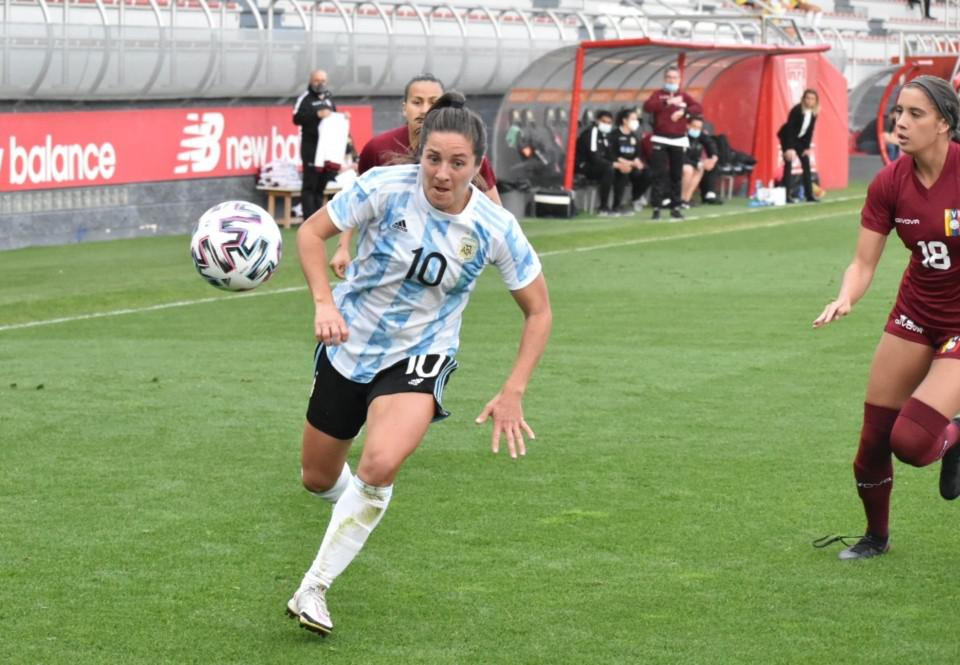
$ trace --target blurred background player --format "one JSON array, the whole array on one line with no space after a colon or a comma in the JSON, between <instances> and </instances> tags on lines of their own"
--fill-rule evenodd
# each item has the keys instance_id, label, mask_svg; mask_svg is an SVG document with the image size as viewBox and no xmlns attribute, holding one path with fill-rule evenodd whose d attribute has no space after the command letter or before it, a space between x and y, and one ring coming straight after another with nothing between
<instances>
[{"instance_id":1,"label":"blurred background player","mask_svg":"<svg viewBox=\"0 0 960 665\"><path fill-rule=\"evenodd\" d=\"M443 83L432 74L424 73L413 78L406 84L400 110L407 124L373 137L360 153L357 170L358 176L375 167L393 164L407 160L417 152L424 118L431 107L444 93ZM352 228L343 232L338 240L337 248L329 264L336 275L342 279L351 260L350 250L353 233ZM501 204L497 186L497 178L489 161L485 155L481 162L478 182L486 195L497 204Z\"/></svg>"},{"instance_id":2,"label":"blurred background player","mask_svg":"<svg viewBox=\"0 0 960 665\"><path fill-rule=\"evenodd\" d=\"M939 493L948 501L960 497L960 447L956 446L960 429L951 419L960 409L960 221L960 144L953 141L960 118L960 104L950 84L935 76L921 76L904 85L897 99L895 132L904 157L885 167L872 181L861 216L861 227L853 260L844 275L839 294L812 324L816 329L847 315L868 289L889 234L894 230L911 253L894 305L875 352L869 376L859 448L854 463L854 475L867 520L866 535L840 553L840 559L865 559L886 553L889 548L889 514L893 475L891 452L903 463L921 467L942 459ZM820 547L843 538L830 538L819 541Z\"/></svg>"},{"instance_id":3,"label":"blurred background player","mask_svg":"<svg viewBox=\"0 0 960 665\"><path fill-rule=\"evenodd\" d=\"M451 92L437 100L423 122L420 163L371 169L305 223L297 233L301 263L315 303L315 333L318 340L313 391L309 403L302 447L302 477L305 488L336 505L318 553L286 609L304 628L326 635L334 628L325 600L330 585L356 556L388 507L399 468L420 444L431 422L450 415L442 407L443 387L456 366L462 312L484 266L494 264L525 317L514 365L500 391L485 406L475 422L493 419L492 450L498 452L502 435L512 458L525 454L524 437L535 437L523 415L522 396L549 338L552 318L547 288L538 258L515 218L472 184L486 150L486 130L480 117L463 107L464 96ZM325 241L347 228L359 229L358 259L346 280L332 294L326 272ZM367 435L355 477L346 462L350 444L365 422Z\"/></svg>"},{"instance_id":4,"label":"blurred background player","mask_svg":"<svg viewBox=\"0 0 960 665\"><path fill-rule=\"evenodd\" d=\"M696 116L689 119L687 132L690 145L684 152L684 160L682 186L682 207L689 208L692 204L694 195L699 189L703 203L721 203L714 190L714 183L717 164L719 160L716 144L704 132L704 123L702 117Z\"/></svg>"},{"instance_id":5,"label":"blurred background player","mask_svg":"<svg viewBox=\"0 0 960 665\"><path fill-rule=\"evenodd\" d=\"M784 168L782 180L789 202L799 201L792 195L793 183L793 165L795 160L799 159L803 173L802 178L805 200L809 202L819 201L814 194L810 161L811 145L820 108L818 94L815 90L807 89L803 94L801 101L790 109L787 120L780 128L777 134L783 153Z\"/></svg>"},{"instance_id":6,"label":"blurred background player","mask_svg":"<svg viewBox=\"0 0 960 665\"><path fill-rule=\"evenodd\" d=\"M643 209L642 197L650 186L650 178L646 166L641 159L641 139L639 134L640 124L636 110L624 108L617 113L617 128L612 134L610 145L613 170L613 209L621 213L632 213ZM624 191L629 183L631 190L631 204L623 204Z\"/></svg>"},{"instance_id":7,"label":"blurred background player","mask_svg":"<svg viewBox=\"0 0 960 665\"><path fill-rule=\"evenodd\" d=\"M651 200L653 207L652 220L660 219L660 208L668 204L671 209L671 218L678 220L683 219L681 209L684 150L690 146L687 136L687 121L689 117L702 115L702 108L689 94L680 91L681 73L679 67L671 66L665 71L663 88L653 93L643 105L643 112L651 115L653 128L651 161L650 165L653 181Z\"/></svg>"},{"instance_id":8,"label":"blurred background player","mask_svg":"<svg viewBox=\"0 0 960 665\"><path fill-rule=\"evenodd\" d=\"M318 198L317 191L320 174L314 161L318 143L318 129L324 112L337 111L331 92L327 87L327 73L321 69L311 72L307 90L298 97L293 108L293 122L300 127L300 153L302 165L302 178L301 201L305 220L318 209L322 200L322 188Z\"/></svg>"},{"instance_id":9,"label":"blurred background player","mask_svg":"<svg viewBox=\"0 0 960 665\"><path fill-rule=\"evenodd\" d=\"M580 133L577 140L575 157L576 167L574 171L598 186L600 202L598 212L599 216L608 216L614 214L609 201L615 173L611 158L612 151L611 134L613 127L613 114L606 110L597 110L594 115L594 121ZM619 204L615 201L614 206Z\"/></svg>"}]
</instances>

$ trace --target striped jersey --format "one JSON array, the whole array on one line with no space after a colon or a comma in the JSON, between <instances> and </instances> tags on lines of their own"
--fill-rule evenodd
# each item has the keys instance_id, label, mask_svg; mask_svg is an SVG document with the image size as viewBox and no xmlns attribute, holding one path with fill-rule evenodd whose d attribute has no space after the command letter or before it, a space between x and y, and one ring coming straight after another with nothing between
<instances>
[{"instance_id":1,"label":"striped jersey","mask_svg":"<svg viewBox=\"0 0 960 665\"><path fill-rule=\"evenodd\" d=\"M425 354L456 355L463 311L479 276L486 264L495 264L509 290L517 290L529 285L541 273L541 262L513 216L471 185L470 199L465 209L457 215L446 214L430 205L424 192L419 164L371 168L350 187L338 194L325 208L339 230L357 229L357 256L347 269L346 280L334 289L334 299L349 328L349 341L326 349L331 363L344 377L356 382L369 383L377 373L411 356Z\"/></svg>"}]
</instances>

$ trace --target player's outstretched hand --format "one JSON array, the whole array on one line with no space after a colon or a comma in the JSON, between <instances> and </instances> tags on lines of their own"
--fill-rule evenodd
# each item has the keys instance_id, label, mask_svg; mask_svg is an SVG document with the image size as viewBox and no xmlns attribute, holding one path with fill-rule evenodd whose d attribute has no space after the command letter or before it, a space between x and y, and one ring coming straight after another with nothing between
<instances>
[{"instance_id":1,"label":"player's outstretched hand","mask_svg":"<svg viewBox=\"0 0 960 665\"><path fill-rule=\"evenodd\" d=\"M822 327L845 316L850 313L852 307L848 299L837 299L827 305L823 312L813 321L813 327L816 328Z\"/></svg>"},{"instance_id":2,"label":"player's outstretched hand","mask_svg":"<svg viewBox=\"0 0 960 665\"><path fill-rule=\"evenodd\" d=\"M321 303L316 305L315 312L315 336L317 340L328 346L337 346L348 339L349 332L344 320L338 309L332 304Z\"/></svg>"},{"instance_id":3,"label":"player's outstretched hand","mask_svg":"<svg viewBox=\"0 0 960 665\"><path fill-rule=\"evenodd\" d=\"M329 263L330 267L340 280L345 278L345 271L351 260L349 251L343 247L338 247Z\"/></svg>"},{"instance_id":4,"label":"player's outstretched hand","mask_svg":"<svg viewBox=\"0 0 960 665\"><path fill-rule=\"evenodd\" d=\"M493 421L492 443L491 448L494 454L499 453L501 436L505 436L509 453L512 459L517 459L518 455L524 456L526 452L524 434L531 440L535 439L535 434L523 417L521 394L517 393L512 394L501 391L490 400L476 419L476 424L482 424L492 417Z\"/></svg>"}]
</instances>

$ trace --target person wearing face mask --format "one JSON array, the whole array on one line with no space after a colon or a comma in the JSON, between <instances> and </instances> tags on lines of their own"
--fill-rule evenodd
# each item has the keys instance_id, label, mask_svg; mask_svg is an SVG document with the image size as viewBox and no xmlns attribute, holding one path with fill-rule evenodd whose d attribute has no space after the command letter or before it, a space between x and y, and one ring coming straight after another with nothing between
<instances>
[{"instance_id":1,"label":"person wearing face mask","mask_svg":"<svg viewBox=\"0 0 960 665\"><path fill-rule=\"evenodd\" d=\"M405 125L375 136L366 144L360 154L357 170L358 175L362 175L371 168L407 161L417 150L425 116L434 103L445 93L443 83L430 73L423 73L414 77L406 84L401 109L405 121ZM330 261L330 267L339 278L343 279L351 259L350 251L353 233L353 229L348 229L339 235L336 251ZM497 178L488 159L485 155L481 161L477 185L495 204L501 204L497 186Z\"/></svg>"},{"instance_id":2,"label":"person wearing face mask","mask_svg":"<svg viewBox=\"0 0 960 665\"><path fill-rule=\"evenodd\" d=\"M661 207L668 204L671 209L670 218L677 221L684 219L681 211L684 150L689 147L687 132L687 119L702 113L701 105L688 94L680 91L681 73L679 67L671 66L665 70L663 88L651 94L643 106L643 112L652 115L653 130L651 162L650 166L653 176L653 189L651 199L654 208L652 219L659 220Z\"/></svg>"},{"instance_id":3,"label":"person wearing face mask","mask_svg":"<svg viewBox=\"0 0 960 665\"><path fill-rule=\"evenodd\" d=\"M311 73L307 89L297 99L293 108L293 123L300 127L300 150L303 179L301 193L301 203L303 210L303 218L306 219L318 209L322 200L321 175L314 161L317 149L320 122L325 113L336 112L336 107L330 91L327 87L327 73L319 68Z\"/></svg>"},{"instance_id":4,"label":"person wearing face mask","mask_svg":"<svg viewBox=\"0 0 960 665\"><path fill-rule=\"evenodd\" d=\"M690 208L694 193L699 189L704 203L719 203L720 201L713 189L713 174L719 159L715 143L704 133L704 123L702 117L694 116L689 119L687 132L690 145L684 152L684 159L682 188L683 208Z\"/></svg>"},{"instance_id":5,"label":"person wearing face mask","mask_svg":"<svg viewBox=\"0 0 960 665\"><path fill-rule=\"evenodd\" d=\"M623 108L617 114L617 129L612 132L611 143L614 173L613 186L613 195L614 209L621 214L628 214L642 210L642 197L650 184L649 174L640 156L641 140L639 134L640 123L635 109ZM622 203L625 189L628 183L631 187L632 205Z\"/></svg>"},{"instance_id":6,"label":"person wearing face mask","mask_svg":"<svg viewBox=\"0 0 960 665\"><path fill-rule=\"evenodd\" d=\"M595 121L578 136L576 147L576 172L598 185L600 202L598 214L602 216L614 215L609 203L610 192L614 181L614 169L612 161L611 133L613 129L613 115L608 110L599 110L594 113Z\"/></svg>"}]
</instances>

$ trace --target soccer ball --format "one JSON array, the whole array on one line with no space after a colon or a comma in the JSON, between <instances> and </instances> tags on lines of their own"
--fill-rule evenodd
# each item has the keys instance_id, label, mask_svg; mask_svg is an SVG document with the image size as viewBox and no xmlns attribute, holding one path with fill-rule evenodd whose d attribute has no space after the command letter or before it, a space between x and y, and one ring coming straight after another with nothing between
<instances>
[{"instance_id":1,"label":"soccer ball","mask_svg":"<svg viewBox=\"0 0 960 665\"><path fill-rule=\"evenodd\" d=\"M191 253L195 267L202 277L217 288L233 291L252 290L270 278L279 265L282 249L282 238L279 228L271 216L259 206L243 201L228 201L212 207L200 217L197 228L191 239Z\"/></svg>"}]
</instances>

